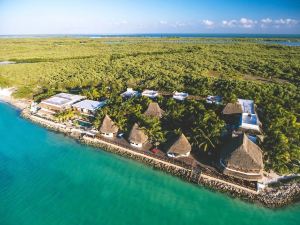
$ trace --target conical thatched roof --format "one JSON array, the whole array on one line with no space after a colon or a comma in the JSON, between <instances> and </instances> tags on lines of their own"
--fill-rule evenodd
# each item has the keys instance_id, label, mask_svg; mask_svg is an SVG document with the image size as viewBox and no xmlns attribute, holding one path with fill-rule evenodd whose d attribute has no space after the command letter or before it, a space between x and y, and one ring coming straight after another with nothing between
<instances>
[{"instance_id":1,"label":"conical thatched roof","mask_svg":"<svg viewBox=\"0 0 300 225\"><path fill-rule=\"evenodd\" d=\"M227 115L234 114L239 114L243 113L242 107L241 104L237 103L228 103L223 110L223 114Z\"/></svg>"},{"instance_id":2,"label":"conical thatched roof","mask_svg":"<svg viewBox=\"0 0 300 225\"><path fill-rule=\"evenodd\" d=\"M143 130L139 127L137 123L135 123L129 135L129 141L133 142L134 143L140 144L144 144L148 139L147 135L145 134L144 130Z\"/></svg>"},{"instance_id":3,"label":"conical thatched roof","mask_svg":"<svg viewBox=\"0 0 300 225\"><path fill-rule=\"evenodd\" d=\"M107 114L104 119L100 128L100 132L105 133L116 133L118 132L118 128Z\"/></svg>"},{"instance_id":4,"label":"conical thatched roof","mask_svg":"<svg viewBox=\"0 0 300 225\"><path fill-rule=\"evenodd\" d=\"M145 116L147 116L161 118L163 117L164 111L159 107L158 103L154 102L151 102L148 107L146 111L144 113Z\"/></svg>"},{"instance_id":5,"label":"conical thatched roof","mask_svg":"<svg viewBox=\"0 0 300 225\"><path fill-rule=\"evenodd\" d=\"M179 154L179 155L186 154L191 151L191 146L189 142L185 136L186 135L182 134L181 135L168 150L168 153L172 153Z\"/></svg>"},{"instance_id":6,"label":"conical thatched roof","mask_svg":"<svg viewBox=\"0 0 300 225\"><path fill-rule=\"evenodd\" d=\"M221 155L221 159L224 164L227 168L243 172L260 172L263 168L262 152L260 148L248 138L246 134L242 134L235 138L232 138L231 142L222 150Z\"/></svg>"}]
</instances>

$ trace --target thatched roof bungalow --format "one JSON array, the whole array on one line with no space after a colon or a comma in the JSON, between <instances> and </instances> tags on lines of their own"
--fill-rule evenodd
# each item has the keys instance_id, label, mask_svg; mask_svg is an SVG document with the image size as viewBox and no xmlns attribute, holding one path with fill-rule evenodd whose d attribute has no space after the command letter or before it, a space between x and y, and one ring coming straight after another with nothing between
<instances>
[{"instance_id":1,"label":"thatched roof bungalow","mask_svg":"<svg viewBox=\"0 0 300 225\"><path fill-rule=\"evenodd\" d=\"M181 135L168 150L167 153L168 156L173 158L182 157L188 157L190 154L191 150L191 146L189 142L185 136L186 135L182 134Z\"/></svg>"},{"instance_id":2,"label":"thatched roof bungalow","mask_svg":"<svg viewBox=\"0 0 300 225\"><path fill-rule=\"evenodd\" d=\"M102 124L100 128L100 132L102 136L108 137L112 138L113 137L117 134L118 130L119 129L108 115L106 115L103 120Z\"/></svg>"},{"instance_id":3,"label":"thatched roof bungalow","mask_svg":"<svg viewBox=\"0 0 300 225\"><path fill-rule=\"evenodd\" d=\"M220 160L220 164L223 169L224 174L243 179L254 181L256 181L262 178L263 167L262 150L254 143L248 138L246 134L242 134L237 137L233 138L224 148L221 153Z\"/></svg>"},{"instance_id":4,"label":"thatched roof bungalow","mask_svg":"<svg viewBox=\"0 0 300 225\"><path fill-rule=\"evenodd\" d=\"M147 135L146 135L144 130L139 127L137 123L135 123L129 135L129 141L132 146L140 148L148 141L148 139Z\"/></svg>"},{"instance_id":5,"label":"thatched roof bungalow","mask_svg":"<svg viewBox=\"0 0 300 225\"><path fill-rule=\"evenodd\" d=\"M226 115L241 114L243 113L242 105L237 102L238 103L228 103L223 110L223 114Z\"/></svg>"},{"instance_id":6,"label":"thatched roof bungalow","mask_svg":"<svg viewBox=\"0 0 300 225\"><path fill-rule=\"evenodd\" d=\"M162 110L158 104L158 103L155 102L151 102L148 107L146 111L144 113L145 116L160 118L162 118L165 112Z\"/></svg>"}]
</instances>

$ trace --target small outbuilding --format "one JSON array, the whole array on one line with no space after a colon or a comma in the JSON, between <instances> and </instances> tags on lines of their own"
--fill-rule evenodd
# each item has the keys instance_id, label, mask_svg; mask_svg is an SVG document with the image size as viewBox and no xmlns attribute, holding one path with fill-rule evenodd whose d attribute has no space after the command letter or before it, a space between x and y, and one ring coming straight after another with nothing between
<instances>
[{"instance_id":1,"label":"small outbuilding","mask_svg":"<svg viewBox=\"0 0 300 225\"><path fill-rule=\"evenodd\" d=\"M159 95L158 91L152 90L146 90L148 89L144 90L142 93L142 96L145 96L153 99L158 97Z\"/></svg>"},{"instance_id":2,"label":"small outbuilding","mask_svg":"<svg viewBox=\"0 0 300 225\"><path fill-rule=\"evenodd\" d=\"M209 95L211 96L207 96L206 101L208 104L213 104L220 105L222 102L222 97L220 96L213 96Z\"/></svg>"},{"instance_id":3,"label":"small outbuilding","mask_svg":"<svg viewBox=\"0 0 300 225\"><path fill-rule=\"evenodd\" d=\"M165 112L162 110L158 104L159 103L153 102L151 102L148 107L146 111L144 113L145 116L151 117L162 118Z\"/></svg>"},{"instance_id":4,"label":"small outbuilding","mask_svg":"<svg viewBox=\"0 0 300 225\"><path fill-rule=\"evenodd\" d=\"M135 147L140 148L148 141L148 136L146 135L144 130L139 127L137 123L135 123L129 135L129 138L128 138L131 145Z\"/></svg>"},{"instance_id":5,"label":"small outbuilding","mask_svg":"<svg viewBox=\"0 0 300 225\"><path fill-rule=\"evenodd\" d=\"M168 156L173 158L182 157L188 157L190 154L191 150L191 146L189 142L185 136L186 135L182 134L181 135L168 150L167 153Z\"/></svg>"},{"instance_id":6,"label":"small outbuilding","mask_svg":"<svg viewBox=\"0 0 300 225\"><path fill-rule=\"evenodd\" d=\"M131 88L127 88L127 90L120 95L124 98L129 98L136 97L140 96L140 93L139 92L134 90Z\"/></svg>"},{"instance_id":7,"label":"small outbuilding","mask_svg":"<svg viewBox=\"0 0 300 225\"><path fill-rule=\"evenodd\" d=\"M116 136L117 133L119 129L118 128L112 120L108 115L106 115L103 120L102 124L99 131L100 131L100 132L102 136L111 138L115 136Z\"/></svg>"},{"instance_id":8,"label":"small outbuilding","mask_svg":"<svg viewBox=\"0 0 300 225\"><path fill-rule=\"evenodd\" d=\"M257 181L262 178L263 168L263 163L262 150L254 143L248 138L246 134L242 134L238 136L231 139L230 141L222 150L220 158L220 164L224 174L238 178L253 181Z\"/></svg>"},{"instance_id":9,"label":"small outbuilding","mask_svg":"<svg viewBox=\"0 0 300 225\"><path fill-rule=\"evenodd\" d=\"M173 97L175 99L181 101L185 100L189 95L188 93L180 92L176 92L178 91L174 92Z\"/></svg>"}]
</instances>

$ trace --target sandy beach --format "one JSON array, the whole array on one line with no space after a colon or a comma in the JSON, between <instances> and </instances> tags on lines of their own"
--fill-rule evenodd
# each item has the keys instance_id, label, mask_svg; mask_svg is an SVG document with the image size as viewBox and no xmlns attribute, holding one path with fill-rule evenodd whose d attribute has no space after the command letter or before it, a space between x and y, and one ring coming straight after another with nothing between
<instances>
[{"instance_id":1,"label":"sandy beach","mask_svg":"<svg viewBox=\"0 0 300 225\"><path fill-rule=\"evenodd\" d=\"M13 87L9 87L11 88L0 88L0 102L5 102L19 109L20 110L22 110L29 106L31 102L30 100L22 99L15 99L12 95L12 93L17 89Z\"/></svg>"}]
</instances>

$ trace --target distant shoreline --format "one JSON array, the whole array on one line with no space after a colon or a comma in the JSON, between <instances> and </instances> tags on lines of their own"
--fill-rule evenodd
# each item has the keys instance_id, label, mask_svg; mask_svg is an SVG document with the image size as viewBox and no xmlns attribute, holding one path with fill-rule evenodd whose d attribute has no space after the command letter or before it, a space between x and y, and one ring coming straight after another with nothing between
<instances>
[{"instance_id":1,"label":"distant shoreline","mask_svg":"<svg viewBox=\"0 0 300 225\"><path fill-rule=\"evenodd\" d=\"M131 38L129 37L136 38L291 38L293 39L300 38L300 34L260 34L238 33L138 33L134 34L135 33L131 34L22 34L20 35L16 34L0 35L0 39L3 38L65 38L122 38Z\"/></svg>"}]
</instances>

